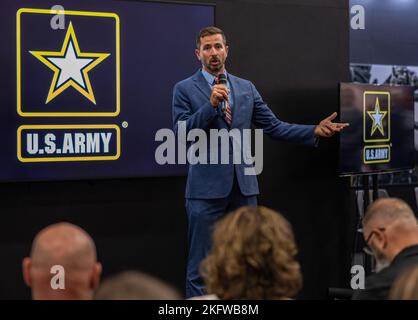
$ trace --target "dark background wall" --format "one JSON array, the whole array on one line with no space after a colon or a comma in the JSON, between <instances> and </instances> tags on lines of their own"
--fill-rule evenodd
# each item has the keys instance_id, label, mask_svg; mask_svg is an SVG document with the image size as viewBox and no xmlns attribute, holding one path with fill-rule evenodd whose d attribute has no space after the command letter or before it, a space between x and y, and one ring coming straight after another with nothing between
<instances>
[{"instance_id":1,"label":"dark background wall","mask_svg":"<svg viewBox=\"0 0 418 320\"><path fill-rule=\"evenodd\" d=\"M350 62L364 64L386 64L393 65L418 66L418 36L416 32L418 25L418 19L415 18L418 11L418 1L404 1L382 0L378 1L358 0L351 0L350 5L363 5L365 12L365 30L350 29Z\"/></svg>"},{"instance_id":2,"label":"dark background wall","mask_svg":"<svg viewBox=\"0 0 418 320\"><path fill-rule=\"evenodd\" d=\"M159 178L0 184L0 211L3 218L0 227L1 276L0 281L0 298L30 298L30 293L21 280L21 259L29 253L31 241L38 230L51 223L64 220L75 223L86 229L95 239L100 260L104 266L104 276L126 269L138 268L160 277L182 289L187 251L186 231L187 225L184 208L185 177ZM226 32L230 47L230 55L227 64L228 71L253 82L271 108L282 120L301 123L316 123L338 109L338 82L348 80L348 0L301 0L249 1L216 1L216 24ZM281 142L274 142L265 137L264 170L260 177L261 196L259 203L283 212L293 225L300 250L300 259L305 280L301 298L327 298L327 287L348 286L353 233L353 213L348 181L337 176L338 137L320 143L316 150Z\"/></svg>"}]
</instances>

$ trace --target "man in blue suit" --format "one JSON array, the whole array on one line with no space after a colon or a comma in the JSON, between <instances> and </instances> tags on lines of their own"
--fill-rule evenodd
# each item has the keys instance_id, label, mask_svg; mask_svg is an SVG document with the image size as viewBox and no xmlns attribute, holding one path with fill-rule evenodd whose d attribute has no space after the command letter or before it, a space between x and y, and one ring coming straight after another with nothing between
<instances>
[{"instance_id":1,"label":"man in blue suit","mask_svg":"<svg viewBox=\"0 0 418 320\"><path fill-rule=\"evenodd\" d=\"M250 81L239 78L226 72L225 63L228 53L224 32L217 27L205 27L197 36L195 52L203 67L190 77L176 84L173 91L173 114L174 130L178 132L180 122L185 122L186 132L195 129L202 129L207 133L212 129L240 130L250 129L252 124L261 129L274 139L300 143L309 146L315 146L318 137L329 137L349 124L333 123L336 113L325 119L318 125L302 125L285 123L277 118L264 102L254 86ZM197 163L189 166L189 170L186 189L186 209L189 223L188 232L189 252L187 269L186 298L205 294L203 282L199 274L199 265L210 249L212 228L215 222L226 213L242 206L256 206L259 192L256 175L246 175L244 169L250 165L243 163L235 164L230 160L228 164L209 164ZM220 73L226 76L226 84L217 84ZM208 156L215 151L209 149Z\"/></svg>"}]
</instances>

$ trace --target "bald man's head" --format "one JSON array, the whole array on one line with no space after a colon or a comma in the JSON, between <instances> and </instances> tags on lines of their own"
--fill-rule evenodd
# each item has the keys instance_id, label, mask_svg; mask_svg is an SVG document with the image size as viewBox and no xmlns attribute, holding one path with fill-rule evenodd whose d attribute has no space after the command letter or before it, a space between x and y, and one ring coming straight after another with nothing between
<instances>
[{"instance_id":1,"label":"bald man's head","mask_svg":"<svg viewBox=\"0 0 418 320\"><path fill-rule=\"evenodd\" d=\"M414 213L408 204L404 201L400 199L396 198L383 198L377 200L370 205L363 220L363 226L366 226L369 222L390 223L395 221L412 220L416 220Z\"/></svg>"},{"instance_id":2,"label":"bald man's head","mask_svg":"<svg viewBox=\"0 0 418 320\"><path fill-rule=\"evenodd\" d=\"M67 223L59 223L47 227L38 233L33 242L30 258L25 258L23 262L23 269L25 282L32 288L32 295L34 299L91 299L99 281L101 270L101 266L97 261L96 248L93 240L84 230L77 226ZM51 280L54 275L50 270L55 266L61 266L65 272L65 289L53 289L51 285Z\"/></svg>"},{"instance_id":3,"label":"bald man's head","mask_svg":"<svg viewBox=\"0 0 418 320\"><path fill-rule=\"evenodd\" d=\"M407 247L418 244L418 231L417 220L410 206L403 200L395 198L381 198L370 205L363 220L363 235L365 240L374 252L377 260L386 261L386 265L392 261L397 254Z\"/></svg>"}]
</instances>

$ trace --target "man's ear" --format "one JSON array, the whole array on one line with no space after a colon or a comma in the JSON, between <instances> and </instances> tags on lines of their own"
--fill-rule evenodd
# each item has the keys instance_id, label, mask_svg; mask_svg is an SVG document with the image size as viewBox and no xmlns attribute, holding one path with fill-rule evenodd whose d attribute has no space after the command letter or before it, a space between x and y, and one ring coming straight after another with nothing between
<instances>
[{"instance_id":1,"label":"man's ear","mask_svg":"<svg viewBox=\"0 0 418 320\"><path fill-rule=\"evenodd\" d=\"M25 284L29 287L33 286L32 285L31 271L32 265L32 261L30 257L25 257L22 262L22 269L23 277Z\"/></svg>"},{"instance_id":2,"label":"man's ear","mask_svg":"<svg viewBox=\"0 0 418 320\"><path fill-rule=\"evenodd\" d=\"M376 231L375 238L376 238L376 242L380 244L379 245L381 249L385 249L387 246L387 238L386 233L379 230L380 231Z\"/></svg>"},{"instance_id":3,"label":"man's ear","mask_svg":"<svg viewBox=\"0 0 418 320\"><path fill-rule=\"evenodd\" d=\"M93 267L92 276L90 285L93 290L97 289L100 283L100 279L102 271L102 267L101 263L97 262L96 262Z\"/></svg>"},{"instance_id":4,"label":"man's ear","mask_svg":"<svg viewBox=\"0 0 418 320\"><path fill-rule=\"evenodd\" d=\"M229 46L226 45L225 47L226 57L228 56L229 50Z\"/></svg>"},{"instance_id":5,"label":"man's ear","mask_svg":"<svg viewBox=\"0 0 418 320\"><path fill-rule=\"evenodd\" d=\"M381 235L383 243L382 248L385 249L387 248L388 242L388 237L386 233L382 232L382 235Z\"/></svg>"},{"instance_id":6,"label":"man's ear","mask_svg":"<svg viewBox=\"0 0 418 320\"><path fill-rule=\"evenodd\" d=\"M199 49L195 49L195 54L198 60L200 61L201 60L200 57L200 50Z\"/></svg>"}]
</instances>

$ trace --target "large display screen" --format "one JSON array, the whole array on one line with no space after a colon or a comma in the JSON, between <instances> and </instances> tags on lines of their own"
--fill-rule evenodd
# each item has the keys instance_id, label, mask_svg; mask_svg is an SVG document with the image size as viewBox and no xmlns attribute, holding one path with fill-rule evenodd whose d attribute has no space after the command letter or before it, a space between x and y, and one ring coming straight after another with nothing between
<instances>
[{"instance_id":1,"label":"large display screen","mask_svg":"<svg viewBox=\"0 0 418 320\"><path fill-rule=\"evenodd\" d=\"M161 142L156 137L159 129L172 129L172 93L174 84L194 73L200 66L194 54L196 33L203 27L214 24L214 6L209 5L112 1L60 1L58 7L56 1L32 1L7 0L0 3L0 24L2 31L0 93L0 132L2 140L0 160L0 181L52 180L179 175L186 173L184 165L157 163L155 153Z\"/></svg>"},{"instance_id":2,"label":"large display screen","mask_svg":"<svg viewBox=\"0 0 418 320\"><path fill-rule=\"evenodd\" d=\"M385 0L378 1L360 0L350 0L350 59L351 81L368 84L387 85L406 85L415 86L415 161L418 162L418 57L418 35L415 31L418 26L416 15L418 11L418 1L407 1Z\"/></svg>"},{"instance_id":3,"label":"large display screen","mask_svg":"<svg viewBox=\"0 0 418 320\"><path fill-rule=\"evenodd\" d=\"M340 88L340 113L341 121L351 124L340 135L340 174L344 175L394 171L414 168L414 88L410 86L382 86L346 83L341 83Z\"/></svg>"}]
</instances>

